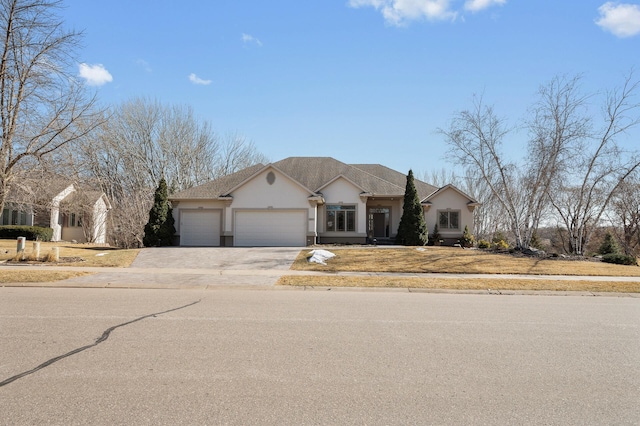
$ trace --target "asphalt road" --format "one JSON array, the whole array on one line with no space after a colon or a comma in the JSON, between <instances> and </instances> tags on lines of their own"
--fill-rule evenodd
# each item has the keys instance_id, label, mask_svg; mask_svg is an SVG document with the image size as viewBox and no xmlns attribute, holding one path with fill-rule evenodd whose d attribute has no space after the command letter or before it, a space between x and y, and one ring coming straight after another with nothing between
<instances>
[{"instance_id":1,"label":"asphalt road","mask_svg":"<svg viewBox=\"0 0 640 426\"><path fill-rule=\"evenodd\" d=\"M222 289L214 290L168 290L0 288L0 425L47 424L66 425L83 424L286 424L369 425L418 424L543 424L547 425L640 424L640 302L638 298L439 294L386 291L327 291Z\"/></svg>"}]
</instances>

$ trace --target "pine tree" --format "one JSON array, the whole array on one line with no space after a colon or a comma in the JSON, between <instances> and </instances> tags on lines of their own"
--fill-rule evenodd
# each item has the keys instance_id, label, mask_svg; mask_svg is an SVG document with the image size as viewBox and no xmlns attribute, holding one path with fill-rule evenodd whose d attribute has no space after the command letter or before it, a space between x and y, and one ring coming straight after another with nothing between
<instances>
[{"instance_id":1,"label":"pine tree","mask_svg":"<svg viewBox=\"0 0 640 426\"><path fill-rule=\"evenodd\" d=\"M407 245L424 246L428 241L428 233L424 217L423 209L417 194L412 170L409 170L407 177L403 206L403 213L400 222L396 238L397 243Z\"/></svg>"},{"instance_id":2,"label":"pine tree","mask_svg":"<svg viewBox=\"0 0 640 426\"><path fill-rule=\"evenodd\" d=\"M597 252L602 255L613 254L620 254L621 252L620 248L614 236L609 232L607 232Z\"/></svg>"},{"instance_id":3,"label":"pine tree","mask_svg":"<svg viewBox=\"0 0 640 426\"><path fill-rule=\"evenodd\" d=\"M175 234L174 220L168 199L168 194L166 181L163 177L159 183L159 185L155 192L154 200L154 204L149 213L149 220L144 229L145 234L143 239L143 243L146 247L159 246L167 246L172 244L173 235Z\"/></svg>"}]
</instances>

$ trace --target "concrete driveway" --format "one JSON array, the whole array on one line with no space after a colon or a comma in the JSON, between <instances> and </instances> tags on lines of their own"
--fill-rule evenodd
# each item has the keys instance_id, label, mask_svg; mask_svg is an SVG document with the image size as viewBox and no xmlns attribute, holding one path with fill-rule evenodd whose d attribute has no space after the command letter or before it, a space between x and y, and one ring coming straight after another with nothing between
<instances>
[{"instance_id":1,"label":"concrete driveway","mask_svg":"<svg viewBox=\"0 0 640 426\"><path fill-rule=\"evenodd\" d=\"M189 269L240 270L288 270L298 254L304 248L298 247L253 247L249 248L239 247L164 247L160 248L144 248L130 267L135 268Z\"/></svg>"},{"instance_id":2,"label":"concrete driveway","mask_svg":"<svg viewBox=\"0 0 640 426\"><path fill-rule=\"evenodd\" d=\"M287 271L303 247L271 247L249 248L220 247L214 248L162 247L164 248L143 248L130 268L112 268L105 272L101 271L93 275L74 278L57 283L69 286L98 287L174 288L206 288L210 286L272 286L281 275Z\"/></svg>"}]
</instances>

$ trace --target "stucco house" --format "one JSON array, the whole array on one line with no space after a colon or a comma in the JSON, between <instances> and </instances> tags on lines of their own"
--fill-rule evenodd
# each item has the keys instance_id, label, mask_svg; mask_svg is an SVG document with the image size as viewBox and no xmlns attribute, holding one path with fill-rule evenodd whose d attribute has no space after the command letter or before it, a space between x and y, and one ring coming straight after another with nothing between
<instances>
[{"instance_id":1,"label":"stucco house","mask_svg":"<svg viewBox=\"0 0 640 426\"><path fill-rule=\"evenodd\" d=\"M170 196L176 225L177 243L182 246L304 246L319 243L350 243L361 244L394 240L401 217L407 175L378 164L346 164L329 157L290 157L267 165L259 164ZM453 243L460 238L466 224L473 230L473 211L480 203L451 185L438 188L416 179L415 185L423 207L429 232L438 224L441 238Z\"/></svg>"},{"instance_id":2,"label":"stucco house","mask_svg":"<svg viewBox=\"0 0 640 426\"><path fill-rule=\"evenodd\" d=\"M21 225L49 227L53 229L52 241L69 241L103 243L107 243L107 216L111 206L105 194L98 191L80 189L77 185L53 178L48 180L36 180L26 179L15 185L10 192L3 210L0 214L0 225Z\"/></svg>"}]
</instances>

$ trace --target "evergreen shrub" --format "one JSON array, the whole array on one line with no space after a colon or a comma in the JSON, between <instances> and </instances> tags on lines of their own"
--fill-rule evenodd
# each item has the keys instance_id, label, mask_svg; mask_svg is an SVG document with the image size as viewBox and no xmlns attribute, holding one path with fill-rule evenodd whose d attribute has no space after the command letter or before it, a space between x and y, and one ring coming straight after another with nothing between
<instances>
[{"instance_id":1,"label":"evergreen shrub","mask_svg":"<svg viewBox=\"0 0 640 426\"><path fill-rule=\"evenodd\" d=\"M603 262L615 264L626 265L632 265L636 266L638 265L636 257L622 254L618 253L611 253L605 254L602 258Z\"/></svg>"},{"instance_id":2,"label":"evergreen shrub","mask_svg":"<svg viewBox=\"0 0 640 426\"><path fill-rule=\"evenodd\" d=\"M6 226L0 226L0 239L16 239L19 237L24 237L28 240L33 241L51 241L53 234L53 228L35 226L15 225L8 225Z\"/></svg>"},{"instance_id":3,"label":"evergreen shrub","mask_svg":"<svg viewBox=\"0 0 640 426\"><path fill-rule=\"evenodd\" d=\"M620 254L621 252L620 248L614 236L609 232L607 232L598 250L598 254L602 255L613 254Z\"/></svg>"}]
</instances>

